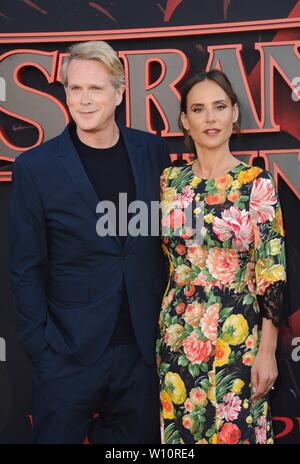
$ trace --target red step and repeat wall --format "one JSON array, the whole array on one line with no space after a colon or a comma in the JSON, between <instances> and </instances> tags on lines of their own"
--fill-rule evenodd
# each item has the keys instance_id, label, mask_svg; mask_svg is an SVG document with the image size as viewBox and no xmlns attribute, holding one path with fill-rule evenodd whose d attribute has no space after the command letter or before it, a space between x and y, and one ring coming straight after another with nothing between
<instances>
[{"instance_id":1,"label":"red step and repeat wall","mask_svg":"<svg viewBox=\"0 0 300 464\"><path fill-rule=\"evenodd\" d=\"M31 367L17 339L15 327L15 310L12 302L8 269L9 240L8 215L11 190L11 166L20 153L49 139L61 132L69 120L61 79L61 66L69 45L85 40L107 40L118 52L126 70L126 95L118 113L118 121L132 127L160 134L168 141L174 162L182 162L188 157L177 124L179 93L183 80L201 69L219 68L227 73L239 96L242 116L241 123L242 135L233 140L231 148L235 155L245 162L262 166L271 171L276 180L282 204L286 229L289 288L284 310L289 324L280 329L280 341L277 355L279 370L279 378L271 397L276 443L300 443L300 241L299 237L300 159L300 0L210 0L206 2L197 0L99 0L94 2L86 0L1 0L0 8L0 278L0 443L27 443L31 441Z\"/></svg>"}]
</instances>

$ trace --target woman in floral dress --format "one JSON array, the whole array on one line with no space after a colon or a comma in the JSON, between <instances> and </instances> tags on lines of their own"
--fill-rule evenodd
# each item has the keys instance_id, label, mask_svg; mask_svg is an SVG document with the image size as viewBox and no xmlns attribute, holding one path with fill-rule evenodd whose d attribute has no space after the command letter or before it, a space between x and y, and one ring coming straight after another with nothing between
<instances>
[{"instance_id":1,"label":"woman in floral dress","mask_svg":"<svg viewBox=\"0 0 300 464\"><path fill-rule=\"evenodd\" d=\"M238 118L237 98L226 76L220 71L213 70L199 74L188 82L182 96L180 119L184 133L191 143L196 155L195 161L180 167L165 168L161 178L163 246L169 259L170 279L163 301L160 317L160 336L157 343L157 359L160 385L162 443L230 444L273 444L273 434L268 394L278 376L275 356L278 326L281 320L280 309L285 281L285 259L281 210L273 178L269 172L256 167L251 167L233 157L229 149L229 140Z\"/></svg>"}]
</instances>

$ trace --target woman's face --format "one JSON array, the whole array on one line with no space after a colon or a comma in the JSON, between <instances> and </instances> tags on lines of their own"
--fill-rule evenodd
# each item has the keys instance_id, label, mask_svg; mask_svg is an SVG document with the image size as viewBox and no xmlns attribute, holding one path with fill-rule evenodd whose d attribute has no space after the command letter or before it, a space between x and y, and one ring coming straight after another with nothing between
<instances>
[{"instance_id":1,"label":"woman's face","mask_svg":"<svg viewBox=\"0 0 300 464\"><path fill-rule=\"evenodd\" d=\"M233 123L237 121L238 117L238 110L237 103L233 106L229 97L223 89L216 82L209 80L205 80L194 85L187 95L187 112L181 114L181 120L184 127L189 133L197 147L208 148L212 149L221 147L222 145L227 146L230 137L232 133Z\"/></svg>"}]
</instances>

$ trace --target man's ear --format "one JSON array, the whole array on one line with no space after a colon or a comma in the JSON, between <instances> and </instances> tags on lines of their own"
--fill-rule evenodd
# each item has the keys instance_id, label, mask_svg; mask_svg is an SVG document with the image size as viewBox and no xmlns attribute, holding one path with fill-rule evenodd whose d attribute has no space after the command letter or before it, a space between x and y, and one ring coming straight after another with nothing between
<instances>
[{"instance_id":1,"label":"man's ear","mask_svg":"<svg viewBox=\"0 0 300 464\"><path fill-rule=\"evenodd\" d=\"M66 100L67 102L68 100L68 86L66 85L64 85L64 89Z\"/></svg>"},{"instance_id":2,"label":"man's ear","mask_svg":"<svg viewBox=\"0 0 300 464\"><path fill-rule=\"evenodd\" d=\"M116 98L116 106L119 106L121 103L123 98L124 90L125 92L125 87L124 85L119 87L116 90L117 95Z\"/></svg>"}]
</instances>

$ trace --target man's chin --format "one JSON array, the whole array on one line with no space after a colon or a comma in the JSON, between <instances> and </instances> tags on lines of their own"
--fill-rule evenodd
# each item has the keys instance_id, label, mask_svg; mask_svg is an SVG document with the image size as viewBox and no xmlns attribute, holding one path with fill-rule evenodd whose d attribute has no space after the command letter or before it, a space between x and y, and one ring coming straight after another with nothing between
<instances>
[{"instance_id":1,"label":"man's chin","mask_svg":"<svg viewBox=\"0 0 300 464\"><path fill-rule=\"evenodd\" d=\"M99 131L99 126L96 125L91 123L90 124L86 123L85 124L80 122L81 123L76 122L76 125L79 130L85 132L95 132Z\"/></svg>"}]
</instances>

